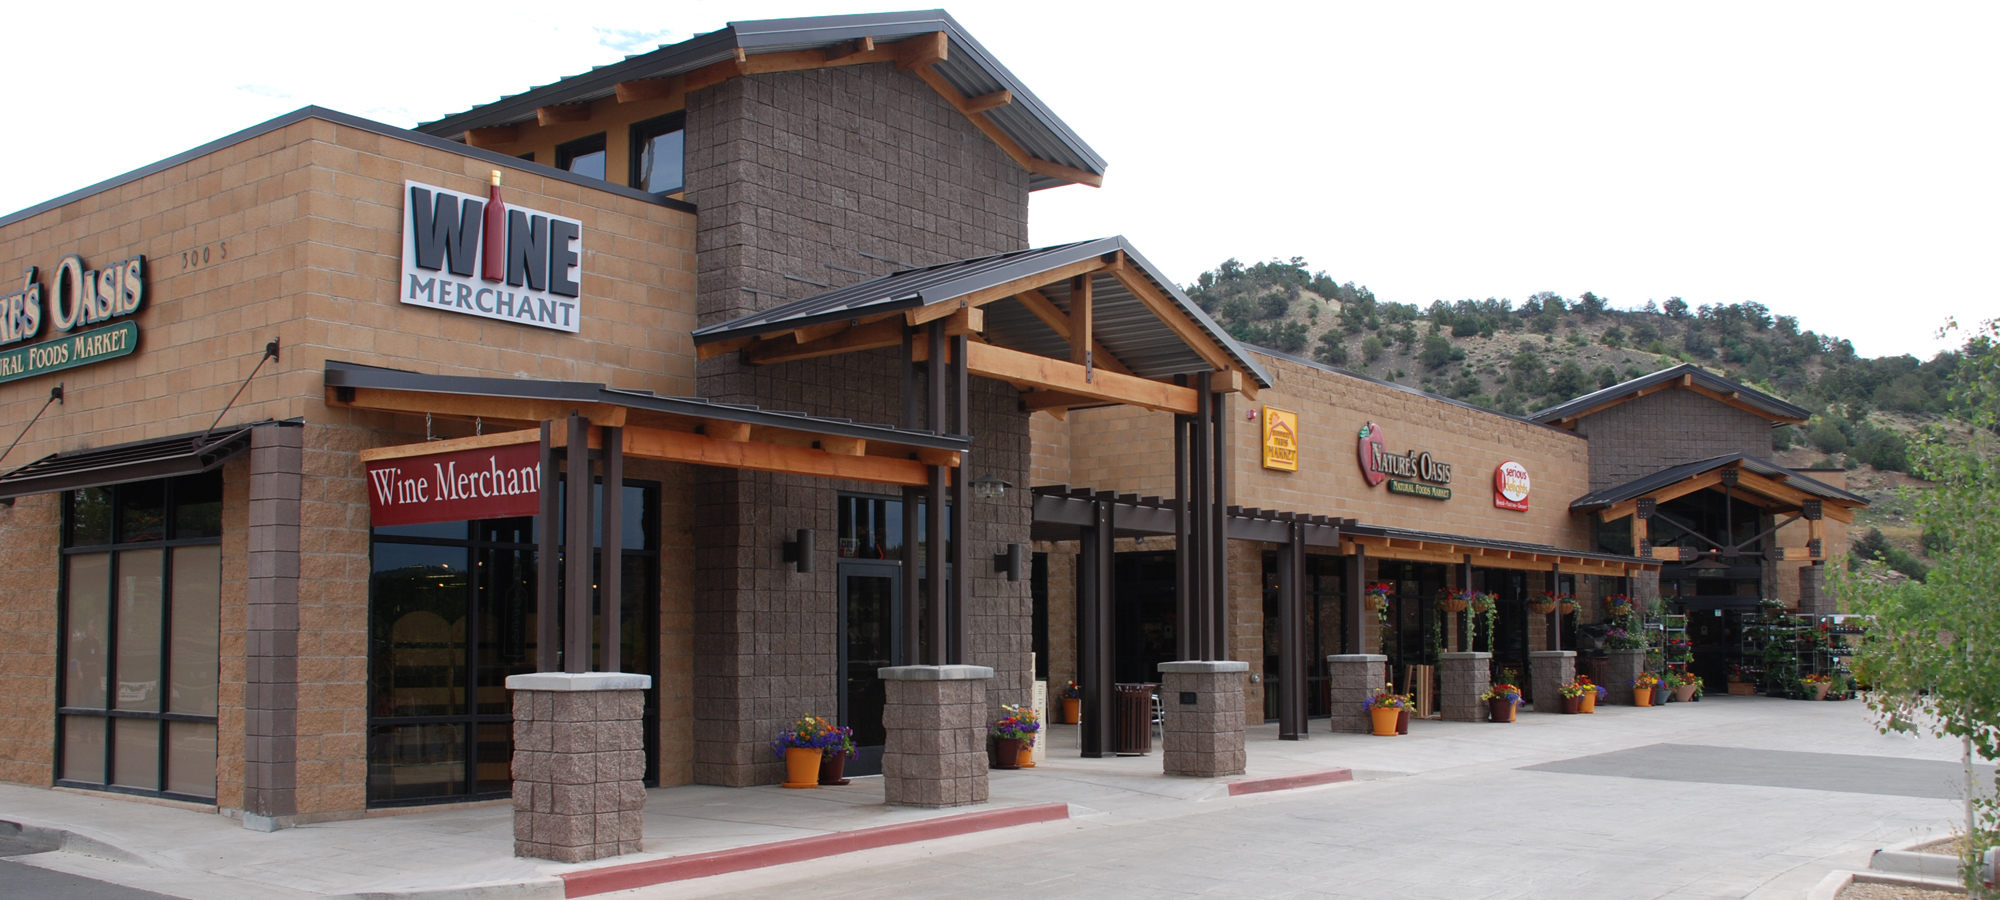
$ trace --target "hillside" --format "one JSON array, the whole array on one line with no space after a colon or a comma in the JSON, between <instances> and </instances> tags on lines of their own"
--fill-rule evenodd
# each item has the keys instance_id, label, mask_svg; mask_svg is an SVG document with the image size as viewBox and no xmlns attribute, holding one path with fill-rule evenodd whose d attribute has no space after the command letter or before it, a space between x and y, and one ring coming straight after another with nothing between
<instances>
[{"instance_id":1,"label":"hillside","mask_svg":"<svg viewBox=\"0 0 2000 900\"><path fill-rule=\"evenodd\" d=\"M1919 578L1924 567L1923 536L1910 526L1897 487L1921 483L1907 476L1909 440L1919 428L1935 425L1963 435L1965 429L1945 417L1959 353L1945 353L1925 362L1910 356L1861 358L1847 340L1802 329L1796 317L1773 315L1759 302L1691 305L1678 296L1622 309L1589 291L1573 299L1542 291L1518 303L1508 299L1436 301L1426 306L1379 301L1367 287L1311 271L1303 257L1246 266L1231 258L1186 287L1186 294L1240 340L1512 415L1522 415L1613 384L1687 361L1813 410L1807 426L1780 428L1775 435L1781 463L1801 467L1847 468L1852 489L1876 505L1856 522L1857 548Z\"/></svg>"}]
</instances>

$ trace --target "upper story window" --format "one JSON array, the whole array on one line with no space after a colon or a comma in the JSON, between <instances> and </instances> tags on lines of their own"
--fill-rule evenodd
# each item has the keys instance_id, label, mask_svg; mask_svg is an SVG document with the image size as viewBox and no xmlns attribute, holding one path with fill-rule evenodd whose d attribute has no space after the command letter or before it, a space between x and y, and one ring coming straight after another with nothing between
<instances>
[{"instance_id":1,"label":"upper story window","mask_svg":"<svg viewBox=\"0 0 2000 900\"><path fill-rule=\"evenodd\" d=\"M684 190L684 152L685 112L677 112L636 123L632 127L631 186L655 194L672 194Z\"/></svg>"},{"instance_id":2,"label":"upper story window","mask_svg":"<svg viewBox=\"0 0 2000 900\"><path fill-rule=\"evenodd\" d=\"M606 176L606 139L604 134L600 133L560 145L556 148L557 167L578 175L603 180Z\"/></svg>"}]
</instances>

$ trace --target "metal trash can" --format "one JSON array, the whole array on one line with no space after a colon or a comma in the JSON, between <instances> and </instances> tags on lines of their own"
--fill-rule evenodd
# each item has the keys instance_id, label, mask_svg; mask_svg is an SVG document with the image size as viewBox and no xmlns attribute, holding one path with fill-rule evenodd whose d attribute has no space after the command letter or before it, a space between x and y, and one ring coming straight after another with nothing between
<instances>
[{"instance_id":1,"label":"metal trash can","mask_svg":"<svg viewBox=\"0 0 2000 900\"><path fill-rule=\"evenodd\" d=\"M1114 685L1116 714L1115 753L1120 756L1135 755L1146 755L1150 753L1153 709L1152 700L1157 685L1149 683L1119 683Z\"/></svg>"}]
</instances>

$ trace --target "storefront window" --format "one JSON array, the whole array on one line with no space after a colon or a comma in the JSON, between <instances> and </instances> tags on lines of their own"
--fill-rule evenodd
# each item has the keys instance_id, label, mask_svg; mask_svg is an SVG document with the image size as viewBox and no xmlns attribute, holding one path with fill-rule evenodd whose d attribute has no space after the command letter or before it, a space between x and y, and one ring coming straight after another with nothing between
<instances>
[{"instance_id":1,"label":"storefront window","mask_svg":"<svg viewBox=\"0 0 2000 900\"><path fill-rule=\"evenodd\" d=\"M505 796L510 791L512 704L504 679L536 670L538 609L537 516L377 528L373 530L370 599L368 801L373 807ZM622 532L621 670L651 674L657 672L658 486L626 483ZM647 691L645 711L647 781L654 780L657 691ZM593 614L593 657L603 615L601 607ZM593 525L592 546L602 546L601 526Z\"/></svg>"},{"instance_id":2,"label":"storefront window","mask_svg":"<svg viewBox=\"0 0 2000 900\"><path fill-rule=\"evenodd\" d=\"M558 167L578 175L603 180L606 175L606 146L604 134L599 134L560 145L557 149Z\"/></svg>"},{"instance_id":3,"label":"storefront window","mask_svg":"<svg viewBox=\"0 0 2000 900\"><path fill-rule=\"evenodd\" d=\"M682 191L684 187L684 113L678 112L634 124L632 128L632 186L654 194L669 194Z\"/></svg>"},{"instance_id":4,"label":"storefront window","mask_svg":"<svg viewBox=\"0 0 2000 900\"><path fill-rule=\"evenodd\" d=\"M207 801L215 796L216 730L219 641L221 476L216 473L74 491L65 494L58 772L59 784Z\"/></svg>"}]
</instances>

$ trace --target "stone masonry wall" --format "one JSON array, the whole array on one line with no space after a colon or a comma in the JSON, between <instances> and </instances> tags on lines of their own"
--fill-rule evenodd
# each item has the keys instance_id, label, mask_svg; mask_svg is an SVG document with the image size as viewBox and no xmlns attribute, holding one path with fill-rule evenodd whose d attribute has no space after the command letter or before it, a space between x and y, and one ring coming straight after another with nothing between
<instances>
[{"instance_id":1,"label":"stone masonry wall","mask_svg":"<svg viewBox=\"0 0 2000 900\"><path fill-rule=\"evenodd\" d=\"M1590 490L1615 486L1672 466L1737 452L1767 459L1773 454L1771 421L1686 390L1666 389L1579 419L1575 433L1589 440Z\"/></svg>"},{"instance_id":2,"label":"stone masonry wall","mask_svg":"<svg viewBox=\"0 0 2000 900\"><path fill-rule=\"evenodd\" d=\"M920 80L885 64L736 78L688 97L687 196L701 208L697 240L700 323L711 324L900 268L862 252L916 266L1026 248L1027 175ZM837 695L838 582L834 512L840 491L895 496L893 487L705 469L696 476L698 570L694 606L694 780L703 783L742 785L775 782L781 774L766 745L777 728L802 714L832 715ZM972 389L974 446L961 472L1001 477L1018 487L999 502L977 502L971 512L968 663L996 669L986 697L990 705L1025 702L1031 685L1028 582L1007 583L983 564L1003 543L1026 542L1030 515L1028 423L1010 386L975 379ZM730 356L703 362L698 383L702 397L893 424L902 418L899 352L890 350L836 356L752 369ZM802 527L823 535L816 573L802 574L780 563L780 546Z\"/></svg>"}]
</instances>

